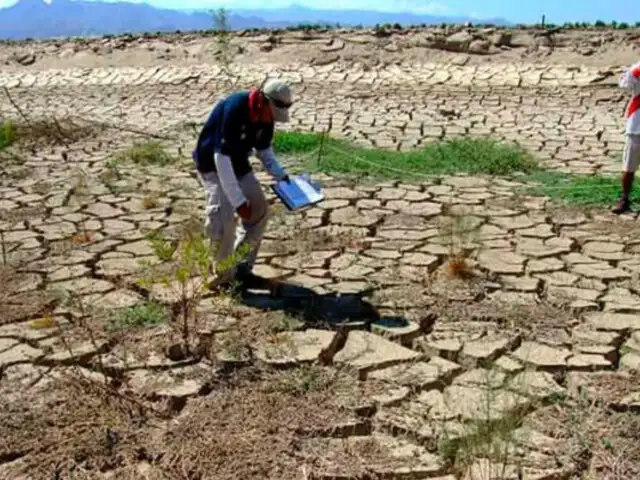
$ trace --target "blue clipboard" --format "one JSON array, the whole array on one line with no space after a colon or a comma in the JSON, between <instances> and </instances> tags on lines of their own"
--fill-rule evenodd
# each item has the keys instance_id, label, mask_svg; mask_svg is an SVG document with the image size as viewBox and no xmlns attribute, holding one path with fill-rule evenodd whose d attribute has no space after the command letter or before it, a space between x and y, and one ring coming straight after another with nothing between
<instances>
[{"instance_id":1,"label":"blue clipboard","mask_svg":"<svg viewBox=\"0 0 640 480\"><path fill-rule=\"evenodd\" d=\"M289 176L290 181L280 181L272 185L272 189L276 195L290 211L297 211L317 204L323 201L325 197L321 190L320 185L311 181L307 174L295 176Z\"/></svg>"}]
</instances>

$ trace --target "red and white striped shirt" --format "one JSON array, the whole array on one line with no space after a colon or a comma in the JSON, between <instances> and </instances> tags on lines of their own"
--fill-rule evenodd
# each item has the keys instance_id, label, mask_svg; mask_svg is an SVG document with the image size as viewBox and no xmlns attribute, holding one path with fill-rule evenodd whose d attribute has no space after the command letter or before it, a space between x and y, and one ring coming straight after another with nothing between
<instances>
[{"instance_id":1,"label":"red and white striped shirt","mask_svg":"<svg viewBox=\"0 0 640 480\"><path fill-rule=\"evenodd\" d=\"M626 120L626 134L640 134L640 61L626 70L622 75L620 79L619 86L625 89L631 93L632 97L627 107L625 116Z\"/></svg>"}]
</instances>

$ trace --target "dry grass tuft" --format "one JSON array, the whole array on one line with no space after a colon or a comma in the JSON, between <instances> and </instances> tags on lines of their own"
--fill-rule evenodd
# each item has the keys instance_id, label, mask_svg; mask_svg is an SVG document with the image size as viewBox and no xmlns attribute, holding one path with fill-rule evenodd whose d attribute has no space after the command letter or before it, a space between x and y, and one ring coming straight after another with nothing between
<instances>
[{"instance_id":1,"label":"dry grass tuft","mask_svg":"<svg viewBox=\"0 0 640 480\"><path fill-rule=\"evenodd\" d=\"M328 427L350 416L335 399L335 387L339 381L328 372L319 372L320 376L329 376L309 389L290 387L296 380L288 373L264 374L259 377L234 380L233 384L224 386L207 397L197 400L187 407L188 412L184 412L182 421L171 428L160 438L158 448L164 452L158 466L174 475L184 475L188 478L206 478L209 472L216 472L215 478L221 480L241 478L280 479L296 479L299 473L296 443L308 432Z\"/></svg>"},{"instance_id":2,"label":"dry grass tuft","mask_svg":"<svg viewBox=\"0 0 640 480\"><path fill-rule=\"evenodd\" d=\"M148 210L156 208L159 204L159 202L157 198L149 195L144 197L141 202L144 209Z\"/></svg>"},{"instance_id":3,"label":"dry grass tuft","mask_svg":"<svg viewBox=\"0 0 640 480\"><path fill-rule=\"evenodd\" d=\"M25 291L33 280L29 274L23 273L15 268L8 266L0 265L0 313L0 325L12 323L35 318L50 312L55 301L51 295L43 291L35 290Z\"/></svg>"},{"instance_id":4,"label":"dry grass tuft","mask_svg":"<svg viewBox=\"0 0 640 480\"><path fill-rule=\"evenodd\" d=\"M141 466L164 474L155 478L275 479L284 480L299 478L300 464L306 460L300 450L300 442L339 425L355 421L355 416L348 402L358 395L358 381L350 373L316 367L282 372L268 372L252 369L239 372L230 378L219 378L208 396L191 399L175 420L163 419L138 398L125 396L95 381L72 376L54 380L38 393L38 400L30 402L11 402L0 399L0 458L20 460L3 468L4 473L14 476L25 474L34 479L67 478L99 478L106 472L116 472L116 479L126 471L133 478Z\"/></svg>"},{"instance_id":5,"label":"dry grass tuft","mask_svg":"<svg viewBox=\"0 0 640 480\"><path fill-rule=\"evenodd\" d=\"M79 124L70 118L45 118L43 119L35 119L25 120L18 122L12 124L12 143L18 147L27 148L39 148L43 146L55 146L72 144L88 138L96 136L102 128L98 125Z\"/></svg>"},{"instance_id":6,"label":"dry grass tuft","mask_svg":"<svg viewBox=\"0 0 640 480\"><path fill-rule=\"evenodd\" d=\"M453 278L463 280L470 280L475 276L471 265L467 259L474 248L474 242L480 223L472 217L459 216L443 217L438 228L440 240L442 244L448 247L449 253L445 262L448 275Z\"/></svg>"},{"instance_id":7,"label":"dry grass tuft","mask_svg":"<svg viewBox=\"0 0 640 480\"><path fill-rule=\"evenodd\" d=\"M49 313L40 318L33 320L29 325L31 329L36 330L45 330L54 328L58 326L57 321Z\"/></svg>"},{"instance_id":8,"label":"dry grass tuft","mask_svg":"<svg viewBox=\"0 0 640 480\"><path fill-rule=\"evenodd\" d=\"M0 221L11 223L16 223L21 222L46 215L47 211L46 207L38 205L40 206L36 206L22 207L9 210L0 210Z\"/></svg>"},{"instance_id":9,"label":"dry grass tuft","mask_svg":"<svg viewBox=\"0 0 640 480\"><path fill-rule=\"evenodd\" d=\"M90 243L93 241L93 237L92 233L87 231L88 232L82 232L75 234L71 237L71 243L75 245L81 245L85 244Z\"/></svg>"},{"instance_id":10,"label":"dry grass tuft","mask_svg":"<svg viewBox=\"0 0 640 480\"><path fill-rule=\"evenodd\" d=\"M446 263L449 276L459 279L464 280L469 280L475 276L473 269L465 255L461 254L456 254L449 258Z\"/></svg>"},{"instance_id":11,"label":"dry grass tuft","mask_svg":"<svg viewBox=\"0 0 640 480\"><path fill-rule=\"evenodd\" d=\"M17 477L21 473L29 473L29 478L40 479L69 477L77 467L95 472L111 470L136 461L144 444L143 438L144 428L149 428L150 417L140 404L84 378L75 376L64 380L52 379L49 387L38 392L38 398L28 402L5 401L0 398L0 458L21 458L15 468L23 471L10 472Z\"/></svg>"},{"instance_id":12,"label":"dry grass tuft","mask_svg":"<svg viewBox=\"0 0 640 480\"><path fill-rule=\"evenodd\" d=\"M591 402L585 398L579 398L541 409L534 413L530 419L539 431L565 442L570 459L576 464L579 476L587 480L613 479L618 480L634 480L640 477L640 417L636 413L626 412L622 413L613 411L595 402Z\"/></svg>"}]
</instances>

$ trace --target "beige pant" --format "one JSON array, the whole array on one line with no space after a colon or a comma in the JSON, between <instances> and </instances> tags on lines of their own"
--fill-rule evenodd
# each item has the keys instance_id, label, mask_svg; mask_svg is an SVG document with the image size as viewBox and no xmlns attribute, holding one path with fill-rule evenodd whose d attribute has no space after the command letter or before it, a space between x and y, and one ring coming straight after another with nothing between
<instances>
[{"instance_id":1,"label":"beige pant","mask_svg":"<svg viewBox=\"0 0 640 480\"><path fill-rule=\"evenodd\" d=\"M626 140L623 155L623 168L624 172L631 173L635 172L640 164L640 134L628 134Z\"/></svg>"},{"instance_id":2,"label":"beige pant","mask_svg":"<svg viewBox=\"0 0 640 480\"><path fill-rule=\"evenodd\" d=\"M237 260L229 270L223 273L225 278L234 274L238 263L246 265L249 269L253 268L262 241L268 218L268 205L260 184L252 172L239 179L240 188L251 205L251 219L237 223L234 210L221 187L218 176L216 172L201 174L206 194L205 217L205 229L207 234L217 247L215 260L217 264L230 258L237 249L244 245L249 245L250 250L248 256Z\"/></svg>"}]
</instances>

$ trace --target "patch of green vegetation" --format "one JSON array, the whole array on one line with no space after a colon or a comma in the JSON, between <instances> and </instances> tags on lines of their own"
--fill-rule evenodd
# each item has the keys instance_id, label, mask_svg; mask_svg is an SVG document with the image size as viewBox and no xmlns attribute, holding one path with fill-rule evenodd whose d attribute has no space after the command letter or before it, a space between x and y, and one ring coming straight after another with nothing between
<instances>
[{"instance_id":1,"label":"patch of green vegetation","mask_svg":"<svg viewBox=\"0 0 640 480\"><path fill-rule=\"evenodd\" d=\"M277 132L273 146L280 155L291 157L295 167L314 173L351 175L362 178L419 181L431 176L435 177L456 174L482 174L516 178L521 181L535 183L530 187L524 187L524 192L528 194L547 196L556 202L587 207L599 207L608 206L618 198L620 191L620 182L618 176L586 175L570 174L546 170L538 164L534 156L517 147L492 140L466 138L430 143L419 149L403 152L386 149L361 147L344 140L316 133L296 132ZM632 196L633 202L640 202L640 189L636 188ZM303 158L296 162L296 157Z\"/></svg>"},{"instance_id":2,"label":"patch of green vegetation","mask_svg":"<svg viewBox=\"0 0 640 480\"><path fill-rule=\"evenodd\" d=\"M344 140L328 137L322 138L322 134L295 132L277 132L273 146L280 155L307 155L303 167L308 170L330 174L350 174L373 178L422 179L426 176L447 175L458 173L500 175L506 175L518 172L529 173L539 170L537 163L529 153L516 147L490 140L465 138L427 144L423 148L405 152L361 147L352 144ZM310 155L315 151L321 148L322 155Z\"/></svg>"},{"instance_id":3,"label":"patch of green vegetation","mask_svg":"<svg viewBox=\"0 0 640 480\"><path fill-rule=\"evenodd\" d=\"M0 152L12 144L15 138L14 128L12 123L8 121L3 121L5 122L0 122Z\"/></svg>"},{"instance_id":4,"label":"patch of green vegetation","mask_svg":"<svg viewBox=\"0 0 640 480\"><path fill-rule=\"evenodd\" d=\"M150 301L119 311L111 320L109 326L109 330L118 331L157 325L164 323L168 320L169 316L166 308L158 302Z\"/></svg>"},{"instance_id":5,"label":"patch of green vegetation","mask_svg":"<svg viewBox=\"0 0 640 480\"><path fill-rule=\"evenodd\" d=\"M165 149L161 143L157 141L138 142L129 148L116 154L112 159L112 164L118 164L130 162L136 165L145 166L167 166L176 162L177 159L167 153Z\"/></svg>"},{"instance_id":6,"label":"patch of green vegetation","mask_svg":"<svg viewBox=\"0 0 640 480\"><path fill-rule=\"evenodd\" d=\"M614 176L608 177L600 175L574 175L555 172L538 172L525 179L541 184L524 189L527 193L536 195L547 196L553 200L561 203L587 207L599 207L611 205L620 195L620 179ZM640 188L636 187L633 191L631 196L634 203L640 202Z\"/></svg>"}]
</instances>

